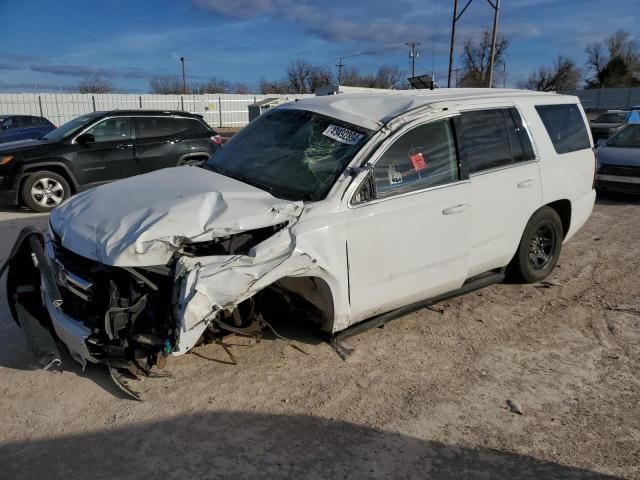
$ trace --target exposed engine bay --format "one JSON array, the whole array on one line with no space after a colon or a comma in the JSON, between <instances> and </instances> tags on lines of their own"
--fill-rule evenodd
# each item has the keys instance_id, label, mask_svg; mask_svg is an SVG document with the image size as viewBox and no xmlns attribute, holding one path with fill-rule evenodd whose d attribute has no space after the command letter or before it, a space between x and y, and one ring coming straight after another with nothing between
<instances>
[{"instance_id":1,"label":"exposed engine bay","mask_svg":"<svg viewBox=\"0 0 640 480\"><path fill-rule=\"evenodd\" d=\"M160 375L157 371L163 369L169 356L179 352L180 334L180 311L183 276L175 276L179 255L167 265L152 267L122 267L108 266L81 256L63 247L58 236L46 237L39 231L30 227L22 231L9 259L0 272L8 271L7 285L10 308L14 318L26 335L29 347L42 367L46 369L62 364L59 347L66 349L73 358L85 366L87 362L107 364L114 380L122 390L139 400L139 396L128 384L127 379ZM263 315L287 311L319 325L322 321L321 314L300 296L281 285L274 285L259 294L251 297L229 310L214 310L194 345L215 342L224 346L223 339L230 334L260 339L266 329L271 329L275 335L286 340L276 332ZM257 230L255 234L245 233L197 247L207 252L242 252L282 228L283 224ZM68 339L68 326L64 325L66 317L81 321L83 346L74 348L77 342ZM186 244L184 254L193 253L196 247Z\"/></svg>"}]
</instances>

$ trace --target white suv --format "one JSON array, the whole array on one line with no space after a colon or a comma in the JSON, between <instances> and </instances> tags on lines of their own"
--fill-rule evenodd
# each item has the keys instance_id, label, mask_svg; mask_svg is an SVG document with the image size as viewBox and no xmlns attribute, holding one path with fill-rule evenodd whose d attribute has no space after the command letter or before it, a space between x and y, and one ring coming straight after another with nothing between
<instances>
[{"instance_id":1,"label":"white suv","mask_svg":"<svg viewBox=\"0 0 640 480\"><path fill-rule=\"evenodd\" d=\"M372 326L421 306L502 280L506 271L526 282L540 281L554 269L562 245L584 224L594 207L594 154L585 116L577 97L513 90L444 90L323 96L285 104L256 119L213 156L205 167L170 168L102 186L75 196L53 211L47 236L27 231L15 249L8 278L11 306L18 322L37 322L64 343L79 362L98 362L137 373L162 363L167 355L185 353L202 338L220 337L230 332L257 336L269 324L269 311L278 305L316 321L344 357L350 349L340 341L365 327ZM44 366L59 358L51 340L38 348ZM39 300L44 309L28 311ZM38 270L29 262L35 254Z\"/></svg>"}]
</instances>

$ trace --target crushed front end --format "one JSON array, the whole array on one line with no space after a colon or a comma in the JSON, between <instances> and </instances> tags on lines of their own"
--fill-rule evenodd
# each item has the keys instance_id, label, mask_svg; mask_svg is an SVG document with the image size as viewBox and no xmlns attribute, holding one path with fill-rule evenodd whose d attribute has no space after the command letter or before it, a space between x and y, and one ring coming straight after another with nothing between
<instances>
[{"instance_id":1,"label":"crushed front end","mask_svg":"<svg viewBox=\"0 0 640 480\"><path fill-rule=\"evenodd\" d=\"M165 357L171 353L175 340L175 322L173 308L176 293L173 268L166 266L147 268L128 268L108 266L81 256L65 248L55 234L45 235L30 226L21 232L8 260L1 272L7 271L7 295L11 312L25 334L28 345L40 364L46 368L61 361L56 347L62 343L72 357L85 367L87 362L105 364L111 367L126 370L135 375L146 372L155 366L163 364Z\"/></svg>"}]
</instances>

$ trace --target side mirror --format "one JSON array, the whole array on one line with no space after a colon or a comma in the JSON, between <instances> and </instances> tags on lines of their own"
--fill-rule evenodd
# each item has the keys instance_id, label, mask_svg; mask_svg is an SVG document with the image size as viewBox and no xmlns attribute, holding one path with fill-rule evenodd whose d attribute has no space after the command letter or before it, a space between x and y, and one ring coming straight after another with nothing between
<instances>
[{"instance_id":1,"label":"side mirror","mask_svg":"<svg viewBox=\"0 0 640 480\"><path fill-rule=\"evenodd\" d=\"M598 148L601 147L605 146L607 143L607 139L600 138L599 140L598 138L596 145Z\"/></svg>"},{"instance_id":2,"label":"side mirror","mask_svg":"<svg viewBox=\"0 0 640 480\"><path fill-rule=\"evenodd\" d=\"M9 128L9 126L7 125L2 125L4 126L0 126L0 130L8 130Z\"/></svg>"},{"instance_id":3,"label":"side mirror","mask_svg":"<svg viewBox=\"0 0 640 480\"><path fill-rule=\"evenodd\" d=\"M95 142L95 136L92 134L88 133L84 133L76 138L76 143L84 145L84 144L93 143Z\"/></svg>"}]
</instances>

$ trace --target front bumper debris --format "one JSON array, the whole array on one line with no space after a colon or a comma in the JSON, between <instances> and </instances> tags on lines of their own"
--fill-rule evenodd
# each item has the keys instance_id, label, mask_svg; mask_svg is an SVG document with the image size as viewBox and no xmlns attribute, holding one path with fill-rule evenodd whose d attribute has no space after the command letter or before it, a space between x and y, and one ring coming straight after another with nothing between
<instances>
[{"instance_id":1,"label":"front bumper debris","mask_svg":"<svg viewBox=\"0 0 640 480\"><path fill-rule=\"evenodd\" d=\"M14 319L24 333L28 348L34 356L39 365L46 370L54 366L58 366L62 363L56 340L56 335L48 312L49 308L58 309L62 303L60 293L57 287L51 266L43 250L44 242L44 235L34 227L27 227L21 231L15 243L5 264L0 267L0 279L7 271L7 297L10 309ZM42 291L46 292L47 306L43 301Z\"/></svg>"}]
</instances>

